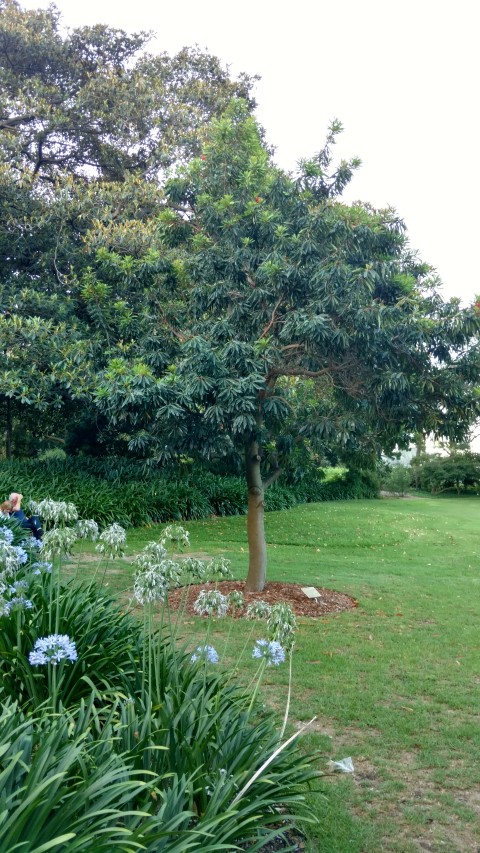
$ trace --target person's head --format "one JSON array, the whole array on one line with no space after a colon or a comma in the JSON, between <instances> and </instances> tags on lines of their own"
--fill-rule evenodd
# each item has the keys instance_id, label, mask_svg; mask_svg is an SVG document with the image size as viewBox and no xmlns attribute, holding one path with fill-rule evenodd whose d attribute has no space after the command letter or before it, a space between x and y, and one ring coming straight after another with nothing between
<instances>
[{"instance_id":1,"label":"person's head","mask_svg":"<svg viewBox=\"0 0 480 853\"><path fill-rule=\"evenodd\" d=\"M0 505L0 511L5 514L10 514L13 510L13 505L11 500L4 500Z\"/></svg>"},{"instance_id":2,"label":"person's head","mask_svg":"<svg viewBox=\"0 0 480 853\"><path fill-rule=\"evenodd\" d=\"M14 492L10 494L9 499L12 504L12 510L10 511L15 511L20 510L21 506L21 502L23 497L23 495L19 493Z\"/></svg>"}]
</instances>

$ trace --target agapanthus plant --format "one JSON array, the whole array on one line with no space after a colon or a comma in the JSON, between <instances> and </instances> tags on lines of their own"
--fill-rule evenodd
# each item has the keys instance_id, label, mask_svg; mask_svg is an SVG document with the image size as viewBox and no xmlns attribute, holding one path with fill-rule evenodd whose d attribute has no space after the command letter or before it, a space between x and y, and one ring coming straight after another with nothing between
<instances>
[{"instance_id":1,"label":"agapanthus plant","mask_svg":"<svg viewBox=\"0 0 480 853\"><path fill-rule=\"evenodd\" d=\"M3 525L4 526L0 526L0 541L4 542L7 544L12 544L14 537L13 531L7 526Z\"/></svg>"},{"instance_id":2,"label":"agapanthus plant","mask_svg":"<svg viewBox=\"0 0 480 853\"><path fill-rule=\"evenodd\" d=\"M267 620L267 626L270 638L277 641L289 652L293 647L294 641L294 637L297 627L297 623L292 608L286 602L279 602L271 607L271 610Z\"/></svg>"},{"instance_id":3,"label":"agapanthus plant","mask_svg":"<svg viewBox=\"0 0 480 853\"><path fill-rule=\"evenodd\" d=\"M259 599L251 603L247 606L246 617L249 619L266 619L270 614L271 608L269 604L263 600Z\"/></svg>"},{"instance_id":4,"label":"agapanthus plant","mask_svg":"<svg viewBox=\"0 0 480 853\"><path fill-rule=\"evenodd\" d=\"M244 597L242 592L238 590L233 590L227 596L229 604L233 610L237 609L239 610L243 609L244 605Z\"/></svg>"},{"instance_id":5,"label":"agapanthus plant","mask_svg":"<svg viewBox=\"0 0 480 853\"><path fill-rule=\"evenodd\" d=\"M104 557L113 559L124 555L126 544L126 530L120 525L114 522L102 532L99 537L99 541L96 546L96 551Z\"/></svg>"},{"instance_id":6,"label":"agapanthus plant","mask_svg":"<svg viewBox=\"0 0 480 853\"><path fill-rule=\"evenodd\" d=\"M78 511L74 503L63 501L55 501L48 498L38 502L34 501L29 501L29 508L32 513L41 517L45 524L63 524L71 522L75 522L78 518Z\"/></svg>"},{"instance_id":7,"label":"agapanthus plant","mask_svg":"<svg viewBox=\"0 0 480 853\"><path fill-rule=\"evenodd\" d=\"M194 557L188 557L183 559L181 563L182 570L186 573L193 582L200 582L205 579L207 572L207 565L205 561Z\"/></svg>"},{"instance_id":8,"label":"agapanthus plant","mask_svg":"<svg viewBox=\"0 0 480 853\"><path fill-rule=\"evenodd\" d=\"M7 575L14 575L21 566L25 565L28 559L27 551L21 546L12 545L3 540L0 540L0 573L4 573Z\"/></svg>"},{"instance_id":9,"label":"agapanthus plant","mask_svg":"<svg viewBox=\"0 0 480 853\"><path fill-rule=\"evenodd\" d=\"M134 595L139 604L143 605L157 601L164 601L168 593L168 584L164 574L159 567L151 566L147 568L137 572L134 578Z\"/></svg>"},{"instance_id":10,"label":"agapanthus plant","mask_svg":"<svg viewBox=\"0 0 480 853\"><path fill-rule=\"evenodd\" d=\"M92 519L81 519L76 522L75 528L78 539L89 539L94 542L98 539L99 529L97 522Z\"/></svg>"},{"instance_id":11,"label":"agapanthus plant","mask_svg":"<svg viewBox=\"0 0 480 853\"><path fill-rule=\"evenodd\" d=\"M194 612L201 616L214 616L220 618L225 617L227 613L229 604L226 596L216 590L201 590L194 604Z\"/></svg>"},{"instance_id":12,"label":"agapanthus plant","mask_svg":"<svg viewBox=\"0 0 480 853\"><path fill-rule=\"evenodd\" d=\"M211 663L219 663L219 656L217 652L213 646L209 645L203 646L198 646L195 652L192 654L191 659L192 662L202 659Z\"/></svg>"},{"instance_id":13,"label":"agapanthus plant","mask_svg":"<svg viewBox=\"0 0 480 853\"><path fill-rule=\"evenodd\" d=\"M51 559L56 556L70 556L73 546L77 540L77 536L75 528L55 527L45 533L43 541L43 552L46 558Z\"/></svg>"},{"instance_id":14,"label":"agapanthus plant","mask_svg":"<svg viewBox=\"0 0 480 853\"><path fill-rule=\"evenodd\" d=\"M34 649L29 655L29 661L32 666L44 665L51 664L55 666L61 661L65 660L73 662L77 660L77 654L75 642L71 641L68 635L64 634L53 634L46 637L37 639L34 645Z\"/></svg>"},{"instance_id":15,"label":"agapanthus plant","mask_svg":"<svg viewBox=\"0 0 480 853\"><path fill-rule=\"evenodd\" d=\"M181 525L172 524L167 526L163 531L161 539L162 544L166 546L170 542L176 549L181 551L190 544L188 531L184 529Z\"/></svg>"},{"instance_id":16,"label":"agapanthus plant","mask_svg":"<svg viewBox=\"0 0 480 853\"><path fill-rule=\"evenodd\" d=\"M273 665L277 666L285 661L285 650L279 642L275 641L269 641L265 639L256 640L252 653L253 659L265 660L267 666Z\"/></svg>"},{"instance_id":17,"label":"agapanthus plant","mask_svg":"<svg viewBox=\"0 0 480 853\"><path fill-rule=\"evenodd\" d=\"M207 565L207 572L210 577L218 577L224 579L228 579L232 577L231 566L231 561L222 556L216 556L211 559Z\"/></svg>"}]
</instances>

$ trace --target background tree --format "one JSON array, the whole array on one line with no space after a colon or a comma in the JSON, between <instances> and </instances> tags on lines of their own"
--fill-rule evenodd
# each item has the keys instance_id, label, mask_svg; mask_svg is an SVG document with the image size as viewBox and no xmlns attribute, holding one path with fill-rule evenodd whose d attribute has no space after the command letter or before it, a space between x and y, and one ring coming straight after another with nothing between
<instances>
[{"instance_id":1,"label":"background tree","mask_svg":"<svg viewBox=\"0 0 480 853\"><path fill-rule=\"evenodd\" d=\"M65 33L60 27L60 13L53 4L46 10L23 11L15 0L0 0L0 123L2 155L23 175L27 172L50 182L67 173L85 177L117 181L132 173L156 179L159 171L199 150L199 134L210 118L223 110L232 96L249 97L253 79L241 74L239 81L232 81L217 59L195 48L185 48L173 58L165 53L153 57L144 52L149 40L149 33L128 34L104 25L77 28Z\"/></svg>"},{"instance_id":2,"label":"background tree","mask_svg":"<svg viewBox=\"0 0 480 853\"><path fill-rule=\"evenodd\" d=\"M376 211L365 205L343 206L337 198L358 163L344 163L330 174L333 142L341 127L333 125L325 148L312 160L303 162L297 181L273 167L255 122L241 102L234 102L223 119L213 123L211 135L202 152L178 178L168 183L170 227L163 234L165 250L176 250L189 278L189 326L183 318L177 358L162 378L148 377L149 423L141 417L144 441L156 442L160 454L201 451L207 456L230 453L239 442L243 444L248 495L248 532L250 559L247 589L261 590L265 582L264 490L282 473L269 446L280 449L286 431L320 448L334 445L343 456L362 453L365 459L408 442L417 430L461 436L479 408L473 384L478 374L478 352L469 347L480 322L474 310L462 311L457 300L444 303L428 277L429 271L409 250L403 226L392 210ZM96 399L106 411L128 410L129 404L119 379L133 381L126 362L108 370ZM295 389L308 379L312 384L308 393L295 400ZM140 410L133 400L132 416Z\"/></svg>"},{"instance_id":3,"label":"background tree","mask_svg":"<svg viewBox=\"0 0 480 853\"><path fill-rule=\"evenodd\" d=\"M173 356L165 356L162 329L167 329L170 297L177 273L171 262L156 250L157 217L166 203L161 188L165 168L200 151L202 127L238 93L249 99L253 80L244 75L234 82L216 58L195 48L154 57L146 54L147 33L132 35L100 25L64 32L57 9L25 11L13 0L0 0L0 373L3 379L0 414L6 427L6 453L11 453L13 424L19 419L33 426L26 409L56 405L72 421L72 407L96 431L103 422L88 401L93 378L111 358L127 354L132 359L144 357L158 369ZM29 343L12 357L12 340L20 347L22 337ZM78 371L78 383L71 381L71 369Z\"/></svg>"}]
</instances>

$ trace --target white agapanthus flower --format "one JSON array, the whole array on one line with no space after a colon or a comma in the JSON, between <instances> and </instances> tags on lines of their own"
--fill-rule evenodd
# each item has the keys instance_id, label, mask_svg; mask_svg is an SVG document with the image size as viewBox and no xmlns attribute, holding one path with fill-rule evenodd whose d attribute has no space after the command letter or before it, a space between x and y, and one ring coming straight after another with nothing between
<instances>
[{"instance_id":1,"label":"white agapanthus flower","mask_svg":"<svg viewBox=\"0 0 480 853\"><path fill-rule=\"evenodd\" d=\"M242 592L238 590L234 590L229 593L227 597L230 605L234 609L242 609L244 605L244 597Z\"/></svg>"},{"instance_id":2,"label":"white agapanthus flower","mask_svg":"<svg viewBox=\"0 0 480 853\"><path fill-rule=\"evenodd\" d=\"M78 539L89 539L94 542L97 540L99 533L98 523L92 519L79 519L77 522L75 527Z\"/></svg>"},{"instance_id":3,"label":"white agapanthus flower","mask_svg":"<svg viewBox=\"0 0 480 853\"><path fill-rule=\"evenodd\" d=\"M32 513L41 517L45 523L62 524L60 523L75 522L78 518L78 511L76 507L72 502L60 501L55 501L48 498L38 502L32 501L29 502L29 508Z\"/></svg>"},{"instance_id":4,"label":"white agapanthus flower","mask_svg":"<svg viewBox=\"0 0 480 853\"><path fill-rule=\"evenodd\" d=\"M266 619L270 614L271 608L269 604L263 600L260 599L253 602L247 606L246 617L249 619Z\"/></svg>"},{"instance_id":5,"label":"white agapanthus flower","mask_svg":"<svg viewBox=\"0 0 480 853\"><path fill-rule=\"evenodd\" d=\"M6 575L14 575L18 569L27 562L28 555L24 547L7 544L4 540L0 540L0 571L5 572Z\"/></svg>"},{"instance_id":6,"label":"white agapanthus flower","mask_svg":"<svg viewBox=\"0 0 480 853\"><path fill-rule=\"evenodd\" d=\"M194 557L187 557L181 561L182 571L188 574L193 582L200 582L205 579L207 568L205 561Z\"/></svg>"},{"instance_id":7,"label":"white agapanthus flower","mask_svg":"<svg viewBox=\"0 0 480 853\"><path fill-rule=\"evenodd\" d=\"M154 542L152 541L146 545L142 551L135 558L133 562L140 569L145 569L160 565L165 559L167 554L167 550L161 542Z\"/></svg>"},{"instance_id":8,"label":"white agapanthus flower","mask_svg":"<svg viewBox=\"0 0 480 853\"><path fill-rule=\"evenodd\" d=\"M228 579L232 577L231 566L231 561L222 556L216 556L211 559L207 565L207 574L211 577L218 577L224 579Z\"/></svg>"},{"instance_id":9,"label":"white agapanthus flower","mask_svg":"<svg viewBox=\"0 0 480 853\"><path fill-rule=\"evenodd\" d=\"M166 558L167 552L162 542L149 542L133 561L137 569L134 580L134 594L137 600L142 604L165 600L169 589L178 585L182 574L181 564Z\"/></svg>"},{"instance_id":10,"label":"white agapanthus flower","mask_svg":"<svg viewBox=\"0 0 480 853\"><path fill-rule=\"evenodd\" d=\"M201 590L194 604L193 610L200 616L214 616L220 618L225 617L227 613L229 604L226 596L216 590Z\"/></svg>"},{"instance_id":11,"label":"white agapanthus flower","mask_svg":"<svg viewBox=\"0 0 480 853\"><path fill-rule=\"evenodd\" d=\"M43 554L47 559L51 559L56 556L69 556L77 539L76 529L72 528L60 528L53 528L45 533L43 541Z\"/></svg>"},{"instance_id":12,"label":"white agapanthus flower","mask_svg":"<svg viewBox=\"0 0 480 853\"><path fill-rule=\"evenodd\" d=\"M297 627L297 623L292 608L286 602L280 602L273 605L267 619L267 627L269 632L270 638L279 642L286 650L291 650L294 643L294 637Z\"/></svg>"},{"instance_id":13,"label":"white agapanthus flower","mask_svg":"<svg viewBox=\"0 0 480 853\"><path fill-rule=\"evenodd\" d=\"M120 525L114 522L102 532L99 537L99 541L96 547L96 551L106 557L113 558L124 555L126 543L126 530Z\"/></svg>"},{"instance_id":14,"label":"white agapanthus flower","mask_svg":"<svg viewBox=\"0 0 480 853\"><path fill-rule=\"evenodd\" d=\"M170 543L180 550L182 550L190 544L188 531L180 525L171 524L167 526L162 533L161 541L163 545Z\"/></svg>"},{"instance_id":15,"label":"white agapanthus flower","mask_svg":"<svg viewBox=\"0 0 480 853\"><path fill-rule=\"evenodd\" d=\"M168 593L168 584L162 571L157 567L152 566L141 571L137 572L134 578L134 596L141 605L158 601L164 601Z\"/></svg>"}]
</instances>

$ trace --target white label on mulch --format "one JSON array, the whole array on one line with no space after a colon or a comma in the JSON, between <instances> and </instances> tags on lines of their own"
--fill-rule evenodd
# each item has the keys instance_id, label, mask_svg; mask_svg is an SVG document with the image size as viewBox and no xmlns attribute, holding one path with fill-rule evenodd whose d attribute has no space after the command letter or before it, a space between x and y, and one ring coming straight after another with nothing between
<instances>
[{"instance_id":1,"label":"white label on mulch","mask_svg":"<svg viewBox=\"0 0 480 853\"><path fill-rule=\"evenodd\" d=\"M311 599L320 598L321 594L316 588L312 587L302 587L301 589L304 594L309 598Z\"/></svg>"}]
</instances>

